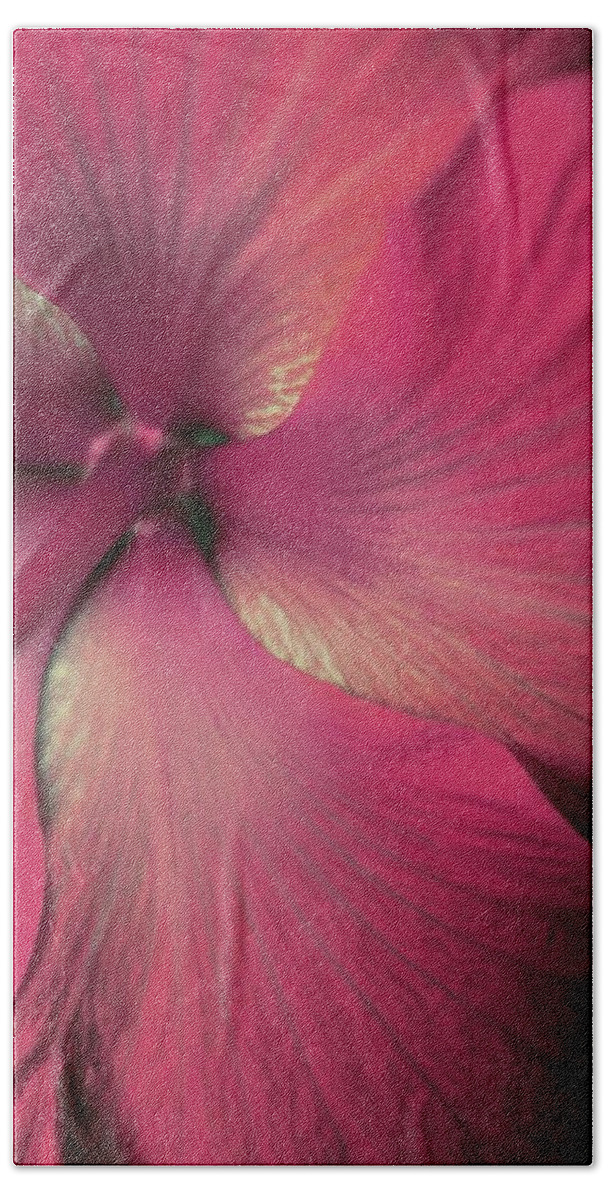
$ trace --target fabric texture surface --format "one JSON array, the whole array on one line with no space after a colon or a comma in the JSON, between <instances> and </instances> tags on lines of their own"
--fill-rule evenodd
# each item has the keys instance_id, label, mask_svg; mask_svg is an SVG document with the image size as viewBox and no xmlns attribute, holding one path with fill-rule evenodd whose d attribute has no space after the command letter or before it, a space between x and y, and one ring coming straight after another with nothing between
<instances>
[{"instance_id":1,"label":"fabric texture surface","mask_svg":"<svg viewBox=\"0 0 608 1200\"><path fill-rule=\"evenodd\" d=\"M591 41L589 30L98 30L19 30L15 36L15 1161L22 1164L581 1164L590 1161L588 976L590 875Z\"/></svg>"}]
</instances>

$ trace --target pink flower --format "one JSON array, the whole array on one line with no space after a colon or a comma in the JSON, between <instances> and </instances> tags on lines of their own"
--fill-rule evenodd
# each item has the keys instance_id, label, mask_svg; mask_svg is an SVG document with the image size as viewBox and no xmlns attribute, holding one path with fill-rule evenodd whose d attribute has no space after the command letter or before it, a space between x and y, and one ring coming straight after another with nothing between
<instances>
[{"instance_id":1,"label":"pink flower","mask_svg":"<svg viewBox=\"0 0 608 1200\"><path fill-rule=\"evenodd\" d=\"M586 31L92 31L19 32L16 57L16 263L17 565L16 782L17 1160L26 1162L245 1163L405 1163L586 1161L586 1117L578 1087L581 981L586 980L588 848L581 835L589 770L589 86Z\"/></svg>"}]
</instances>

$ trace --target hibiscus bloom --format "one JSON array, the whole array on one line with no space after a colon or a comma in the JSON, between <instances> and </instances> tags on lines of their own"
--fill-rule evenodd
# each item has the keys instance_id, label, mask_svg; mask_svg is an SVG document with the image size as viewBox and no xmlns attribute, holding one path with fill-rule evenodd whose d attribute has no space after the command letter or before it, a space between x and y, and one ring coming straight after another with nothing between
<instances>
[{"instance_id":1,"label":"hibiscus bloom","mask_svg":"<svg viewBox=\"0 0 608 1200\"><path fill-rule=\"evenodd\" d=\"M587 1132L579 1047L587 946L588 848L583 836L589 764L589 49L586 31L83 31L21 31L16 52L16 763L17 1159L26 1163L424 1163L585 1161Z\"/></svg>"}]
</instances>

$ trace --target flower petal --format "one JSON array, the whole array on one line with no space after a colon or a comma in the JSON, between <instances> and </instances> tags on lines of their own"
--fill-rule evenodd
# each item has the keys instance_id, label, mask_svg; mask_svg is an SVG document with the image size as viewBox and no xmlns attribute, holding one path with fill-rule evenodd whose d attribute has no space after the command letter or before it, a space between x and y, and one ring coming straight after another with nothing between
<instances>
[{"instance_id":1,"label":"flower petal","mask_svg":"<svg viewBox=\"0 0 608 1200\"><path fill-rule=\"evenodd\" d=\"M15 912L20 916L14 927L14 974L16 986L20 983L32 954L42 909L45 876L44 847L38 818L35 752L35 729L40 687L53 640L46 629L40 629L36 638L32 638L16 663L14 683L14 738L15 746L14 783L14 898Z\"/></svg>"},{"instance_id":2,"label":"flower petal","mask_svg":"<svg viewBox=\"0 0 608 1200\"><path fill-rule=\"evenodd\" d=\"M22 278L71 315L99 353L117 394L150 426L197 419L238 438L263 433L280 423L297 402L357 280L380 243L392 204L414 193L450 153L506 74L516 80L519 50L481 35L482 62L455 33L417 30L19 30L16 36L16 264Z\"/></svg>"},{"instance_id":3,"label":"flower petal","mask_svg":"<svg viewBox=\"0 0 608 1200\"><path fill-rule=\"evenodd\" d=\"M589 769L590 263L590 98L588 78L578 75L510 98L467 142L446 172L396 225L297 412L280 430L246 447L224 447L206 461L200 484L214 498L220 534L218 565L228 599L253 634L280 658L353 692L425 715L459 721L519 747L546 777L584 776Z\"/></svg>"},{"instance_id":4,"label":"flower petal","mask_svg":"<svg viewBox=\"0 0 608 1200\"><path fill-rule=\"evenodd\" d=\"M18 464L52 473L78 477L79 471L85 466L91 441L110 427L122 413L120 404L104 374L93 349L68 316L16 279L14 302L15 393L16 459Z\"/></svg>"},{"instance_id":5,"label":"flower petal","mask_svg":"<svg viewBox=\"0 0 608 1200\"><path fill-rule=\"evenodd\" d=\"M67 482L36 475L18 475L15 488L15 634L17 646L22 646L39 627L49 627L56 634L87 580L105 554L112 554L115 543L127 535L130 527L142 511L162 495L162 473L157 463L140 456L129 444L119 444L80 482Z\"/></svg>"},{"instance_id":6,"label":"flower petal","mask_svg":"<svg viewBox=\"0 0 608 1200\"><path fill-rule=\"evenodd\" d=\"M30 958L41 909L44 880L44 858L37 809L37 787L34 754L34 733L41 683L51 650L68 613L110 564L132 535L129 530L142 509L146 508L153 491L153 466L134 460L129 447L117 446L99 468L79 483L41 474L18 474L15 489L15 637L16 643L14 693L15 733L14 836L15 905L20 917L15 928L15 980L20 981Z\"/></svg>"},{"instance_id":7,"label":"flower petal","mask_svg":"<svg viewBox=\"0 0 608 1200\"><path fill-rule=\"evenodd\" d=\"M47 939L19 1003L18 1045L24 1050L18 1085L24 1089L54 1054L62 1061L57 1115L62 1153L71 1162L232 1163L305 1163L573 1161L567 1102L553 1099L552 1073L564 1068L564 1040L574 1037L569 992L584 966L588 859L586 845L546 803L507 751L474 733L406 717L346 695L279 662L253 641L225 604L200 555L179 533L148 525L69 621L48 666L39 719L39 764L49 872Z\"/></svg>"},{"instance_id":8,"label":"flower petal","mask_svg":"<svg viewBox=\"0 0 608 1200\"><path fill-rule=\"evenodd\" d=\"M481 28L439 31L443 36L458 42L471 63L471 74L487 78L497 71L500 82L510 88L520 85L536 84L552 77L589 69L591 65L592 41L591 30L582 28L496 29Z\"/></svg>"}]
</instances>

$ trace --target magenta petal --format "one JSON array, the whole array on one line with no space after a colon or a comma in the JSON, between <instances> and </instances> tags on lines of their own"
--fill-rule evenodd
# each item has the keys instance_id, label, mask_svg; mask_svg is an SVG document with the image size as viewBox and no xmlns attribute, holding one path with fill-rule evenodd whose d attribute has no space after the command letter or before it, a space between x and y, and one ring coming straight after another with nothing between
<instances>
[{"instance_id":1,"label":"magenta petal","mask_svg":"<svg viewBox=\"0 0 608 1200\"><path fill-rule=\"evenodd\" d=\"M262 433L280 423L298 401L359 277L381 242L391 209L413 195L453 150L479 111L486 109L496 88L518 81L519 46L502 46L488 30L479 53L450 31L445 38L426 30L114 30L19 30L16 37L16 267L22 278L69 313L93 344L123 402L151 426L197 418L240 438ZM542 30L534 61L556 59Z\"/></svg>"},{"instance_id":2,"label":"magenta petal","mask_svg":"<svg viewBox=\"0 0 608 1200\"><path fill-rule=\"evenodd\" d=\"M118 539L125 535L140 513L162 494L162 465L139 454L137 447L119 441L97 468L79 482L68 482L32 475L18 476L15 489L15 634L18 647L39 627L48 625L56 633L90 573Z\"/></svg>"},{"instance_id":3,"label":"magenta petal","mask_svg":"<svg viewBox=\"0 0 608 1200\"><path fill-rule=\"evenodd\" d=\"M40 628L17 657L14 681L14 809L13 888L15 918L14 929L13 966L15 990L18 996L28 969L33 970L35 947L44 926L44 905L46 856L38 806L38 788L36 754L36 723L41 685L52 642L52 634L49 628ZM51 1048L35 1071L31 1072L16 1095L14 1115L15 1145L19 1147L19 1161L59 1164L61 1160L56 1128L57 1091L61 1073L61 1062L57 1053ZM35 1050L40 1026L31 1021L20 1027L19 1053L22 1063Z\"/></svg>"},{"instance_id":4,"label":"magenta petal","mask_svg":"<svg viewBox=\"0 0 608 1200\"><path fill-rule=\"evenodd\" d=\"M590 92L587 76L577 75L506 98L409 214L400 218L296 412L281 429L247 447L218 450L201 483L214 493L220 526L219 569L227 597L253 634L278 657L350 691L424 715L454 720L521 747L540 775L583 777L589 769L590 267Z\"/></svg>"},{"instance_id":5,"label":"magenta petal","mask_svg":"<svg viewBox=\"0 0 608 1200\"><path fill-rule=\"evenodd\" d=\"M14 305L15 376L15 454L17 463L57 474L76 475L85 467L91 441L105 431L121 414L120 403L114 394L92 347L66 314L16 279Z\"/></svg>"},{"instance_id":6,"label":"magenta petal","mask_svg":"<svg viewBox=\"0 0 608 1200\"><path fill-rule=\"evenodd\" d=\"M572 1032L568 991L585 966L588 857L584 843L547 804L508 752L475 733L407 717L347 695L281 664L254 642L226 606L199 554L179 534L146 526L69 622L51 659L41 700L38 762L47 835L49 904L46 940L19 1002L20 1090L30 1087L22 1122L36 1123L45 1094L36 1099L31 1080L60 1060L56 1121L62 1152L76 1162L227 1163L412 1163L553 1161L565 1107L550 1082Z\"/></svg>"},{"instance_id":7,"label":"magenta petal","mask_svg":"<svg viewBox=\"0 0 608 1200\"><path fill-rule=\"evenodd\" d=\"M44 882L43 846L37 811L37 785L34 752L35 723L43 674L56 636L94 570L128 538L130 527L154 494L154 464L137 459L128 446L118 445L98 469L78 483L33 474L17 477L15 491L15 629L16 648L14 704L15 716L15 904L18 917L15 927L15 979L18 984L29 960L40 912Z\"/></svg>"},{"instance_id":8,"label":"magenta petal","mask_svg":"<svg viewBox=\"0 0 608 1200\"><path fill-rule=\"evenodd\" d=\"M492 28L443 30L443 35L457 44L470 63L472 77L486 76L496 72L504 85L539 83L546 79L581 70L589 70L591 63L591 30L583 28L495 29Z\"/></svg>"},{"instance_id":9,"label":"magenta petal","mask_svg":"<svg viewBox=\"0 0 608 1200\"><path fill-rule=\"evenodd\" d=\"M35 730L40 688L52 642L47 629L41 629L18 658L15 668L14 691L14 739L16 749L14 771L14 906L19 919L15 921L14 940L14 974L16 986L20 982L30 959L41 914L45 876L44 845L38 816L35 752Z\"/></svg>"}]
</instances>

